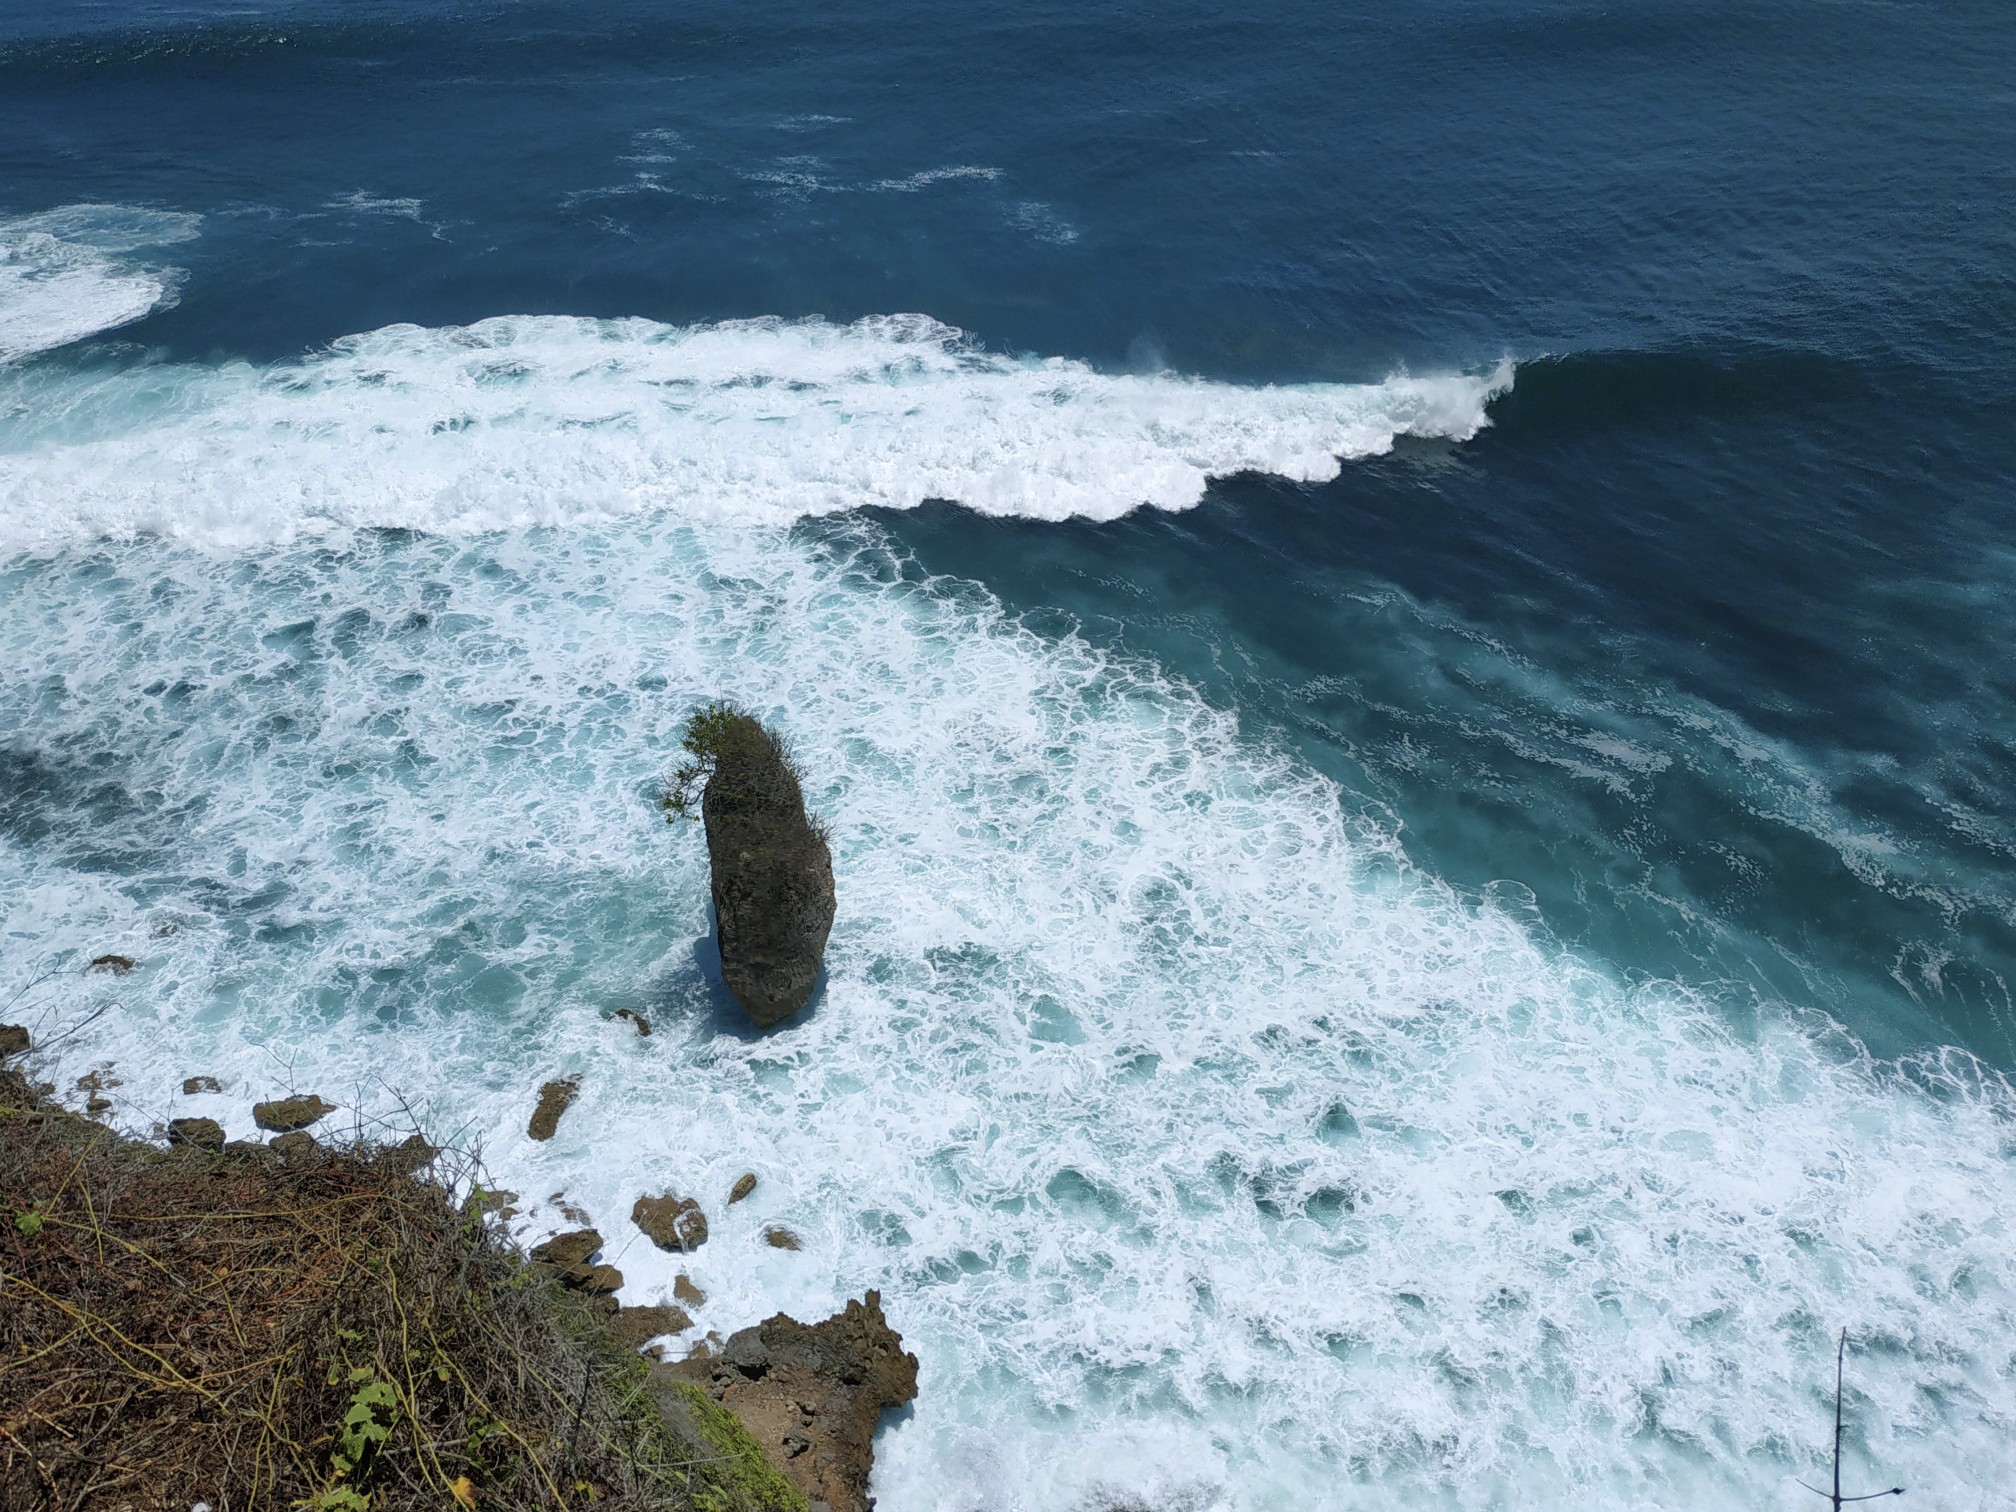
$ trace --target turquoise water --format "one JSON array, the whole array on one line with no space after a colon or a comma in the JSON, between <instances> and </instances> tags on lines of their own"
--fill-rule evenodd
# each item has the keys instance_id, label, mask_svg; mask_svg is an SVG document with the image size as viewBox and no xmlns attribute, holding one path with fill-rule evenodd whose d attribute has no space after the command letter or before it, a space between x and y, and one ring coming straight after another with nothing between
<instances>
[{"instance_id":1,"label":"turquoise water","mask_svg":"<svg viewBox=\"0 0 2016 1512\"><path fill-rule=\"evenodd\" d=\"M110 1061L130 1127L198 1110L249 1133L251 1101L290 1086L478 1140L534 1239L579 1206L613 1235L645 1187L695 1191L713 1219L695 1337L877 1288L922 1363L923 1395L877 1442L883 1508L1802 1506L1825 1471L1833 1339L1850 1334L1850 1478L1956 1508L1992 1506L2013 1465L2011 1059L2010 437L2012 34L1994 8L1445 5L1400 14L1119 9L654 12L644 8L106 5L59 16L0 6L0 901L9 978L119 950L142 970L40 988L49 1027L113 1006L49 1063L63 1082ZM840 904L824 998L786 1031L753 1035L711 976L703 847L653 809L686 712L719 693L744 699L792 737L834 838ZM522 1135L534 1088L570 1072L584 1093L550 1146ZM662 1301L678 1267L619 1238L626 1301Z\"/></svg>"}]
</instances>

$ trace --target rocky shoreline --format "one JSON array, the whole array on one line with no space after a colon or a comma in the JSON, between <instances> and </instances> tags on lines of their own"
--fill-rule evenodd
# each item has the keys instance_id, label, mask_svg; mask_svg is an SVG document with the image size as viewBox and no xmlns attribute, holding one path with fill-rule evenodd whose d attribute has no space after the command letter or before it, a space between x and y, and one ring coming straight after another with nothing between
<instances>
[{"instance_id":1,"label":"rocky shoreline","mask_svg":"<svg viewBox=\"0 0 2016 1512\"><path fill-rule=\"evenodd\" d=\"M564 1339L575 1360L560 1375L581 1385L579 1402L566 1389L520 1414L549 1421L515 1428L525 1461L546 1473L506 1476L486 1457L425 1436L429 1414L391 1386L385 1442L369 1467L310 1439L298 1456L322 1483L293 1500L321 1512L443 1505L406 1496L387 1474L402 1432L459 1506L628 1506L676 1512L868 1512L873 1437L882 1412L915 1398L918 1368L871 1291L830 1319L808 1324L781 1314L669 1363L655 1342L692 1326L681 1305L619 1305L620 1272L600 1261L601 1235L589 1227L552 1236L521 1257L504 1236L502 1197L417 1134L399 1143L319 1142L307 1129L335 1109L313 1094L259 1105L269 1142L227 1141L213 1119L173 1120L150 1142L58 1106L53 1087L0 1067L0 1209L14 1253L0 1256L0 1288L18 1323L40 1311L53 1339L42 1356L49 1381L76 1380L83 1396L126 1385L122 1409L92 1408L88 1456L69 1452L79 1435L23 1371L0 1372L0 1507L73 1503L109 1465L146 1466L166 1398L195 1370L172 1363L183 1354L215 1371L249 1316L269 1312L311 1385L321 1366L336 1393L358 1373L394 1383L411 1345L373 1337L364 1305L329 1300L315 1319L293 1318L271 1279L249 1285L231 1306L157 1311L161 1293L205 1298L227 1284L233 1250L278 1213L301 1215L335 1202L368 1202L400 1215L396 1239L343 1238L345 1272L419 1286L418 1275L488 1274L487 1284L440 1291L441 1339L470 1334L497 1292L513 1294L519 1335ZM232 1231L187 1253L153 1254L149 1289L133 1290L121 1267L91 1261L91 1247L125 1226L143 1237L169 1219ZM592 1417L612 1425L635 1484L607 1470L570 1498L549 1463ZM705 1240L697 1203L640 1198L638 1223L668 1247ZM160 1503L180 1510L201 1499L218 1511L287 1502L200 1479L202 1471L179 1461L173 1473L200 1478ZM184 1430L202 1442L243 1428L198 1401ZM431 1365L444 1389L467 1373L445 1343ZM6 1039L13 1064L32 1049L24 1032ZM633 1468L654 1461L674 1468L654 1480ZM262 1242L301 1249L292 1230ZM34 1423L52 1423L62 1431L37 1439Z\"/></svg>"}]
</instances>

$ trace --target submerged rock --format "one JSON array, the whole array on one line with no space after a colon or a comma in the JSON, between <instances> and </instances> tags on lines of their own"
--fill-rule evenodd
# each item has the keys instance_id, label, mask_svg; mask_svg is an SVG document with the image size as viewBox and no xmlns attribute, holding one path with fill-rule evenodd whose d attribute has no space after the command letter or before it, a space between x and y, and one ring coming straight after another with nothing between
<instances>
[{"instance_id":1,"label":"submerged rock","mask_svg":"<svg viewBox=\"0 0 2016 1512\"><path fill-rule=\"evenodd\" d=\"M541 1086L537 1103L528 1127L529 1138L540 1141L550 1140L556 1132L559 1120L575 1099L579 1091L579 1077L547 1082Z\"/></svg>"},{"instance_id":2,"label":"submerged rock","mask_svg":"<svg viewBox=\"0 0 2016 1512\"><path fill-rule=\"evenodd\" d=\"M700 1354L662 1370L702 1385L709 1395L733 1411L781 1471L816 1505L823 1503L834 1512L867 1512L873 1436L883 1411L909 1402L916 1396L918 1364L883 1316L878 1292L869 1291L863 1301L849 1302L843 1313L811 1326L781 1314L731 1336L719 1353Z\"/></svg>"},{"instance_id":3,"label":"submerged rock","mask_svg":"<svg viewBox=\"0 0 2016 1512\"><path fill-rule=\"evenodd\" d=\"M222 1092L221 1084L216 1077L205 1075L187 1077L182 1084L183 1095L195 1095Z\"/></svg>"},{"instance_id":4,"label":"submerged rock","mask_svg":"<svg viewBox=\"0 0 2016 1512\"><path fill-rule=\"evenodd\" d=\"M668 1192L656 1197L640 1197L633 1206L632 1220L660 1248L674 1253L697 1249L708 1237L708 1223L697 1202Z\"/></svg>"},{"instance_id":5,"label":"submerged rock","mask_svg":"<svg viewBox=\"0 0 2016 1512\"><path fill-rule=\"evenodd\" d=\"M781 740L749 714L719 704L696 715L687 728L687 747L709 768L700 806L709 853L722 973L727 988L755 1024L769 1028L806 1006L816 988L836 907L830 848L806 811L799 779Z\"/></svg>"},{"instance_id":6,"label":"submerged rock","mask_svg":"<svg viewBox=\"0 0 2016 1512\"><path fill-rule=\"evenodd\" d=\"M802 1242L792 1230L779 1226L772 1226L764 1230L763 1237L766 1244L775 1249L797 1251L802 1249Z\"/></svg>"},{"instance_id":7,"label":"submerged rock","mask_svg":"<svg viewBox=\"0 0 2016 1512\"><path fill-rule=\"evenodd\" d=\"M706 1293L685 1274L681 1273L675 1279L673 1286L673 1294L676 1299L694 1306L705 1305Z\"/></svg>"},{"instance_id":8,"label":"submerged rock","mask_svg":"<svg viewBox=\"0 0 2016 1512\"><path fill-rule=\"evenodd\" d=\"M111 1067L105 1064L76 1079L76 1089L87 1093L87 1113L94 1116L110 1110L113 1105L112 1100L103 1094L107 1091L123 1086L123 1082L111 1073Z\"/></svg>"},{"instance_id":9,"label":"submerged rock","mask_svg":"<svg viewBox=\"0 0 2016 1512\"><path fill-rule=\"evenodd\" d=\"M87 967L86 971L105 972L123 976L134 970L137 964L133 958L118 954L104 954L91 961Z\"/></svg>"},{"instance_id":10,"label":"submerged rock","mask_svg":"<svg viewBox=\"0 0 2016 1512\"><path fill-rule=\"evenodd\" d=\"M337 1106L326 1102L317 1094L256 1103L252 1113L259 1128L272 1132L288 1133L303 1129L319 1121Z\"/></svg>"}]
</instances>

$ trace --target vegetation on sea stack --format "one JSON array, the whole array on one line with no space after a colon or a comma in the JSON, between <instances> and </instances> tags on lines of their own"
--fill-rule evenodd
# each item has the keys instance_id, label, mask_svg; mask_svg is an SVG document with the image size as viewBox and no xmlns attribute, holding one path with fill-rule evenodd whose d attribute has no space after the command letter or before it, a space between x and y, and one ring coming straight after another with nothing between
<instances>
[{"instance_id":1,"label":"vegetation on sea stack","mask_svg":"<svg viewBox=\"0 0 2016 1512\"><path fill-rule=\"evenodd\" d=\"M669 823L702 817L704 795L711 778L724 762L736 769L773 770L789 779L791 798L802 808L802 779L788 743L743 707L728 700L715 700L701 706L686 720L681 743L686 756L660 794L660 805ZM808 820L817 829L817 820Z\"/></svg>"}]
</instances>

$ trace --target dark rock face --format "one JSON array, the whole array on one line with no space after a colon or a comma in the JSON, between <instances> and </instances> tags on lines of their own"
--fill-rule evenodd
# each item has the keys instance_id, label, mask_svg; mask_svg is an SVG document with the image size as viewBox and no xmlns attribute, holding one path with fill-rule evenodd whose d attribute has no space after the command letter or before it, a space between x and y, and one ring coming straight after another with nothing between
<instances>
[{"instance_id":1,"label":"dark rock face","mask_svg":"<svg viewBox=\"0 0 2016 1512\"><path fill-rule=\"evenodd\" d=\"M872 1438L883 1410L907 1404L917 1393L917 1361L884 1318L878 1293L870 1290L862 1302L849 1302L843 1313L811 1326L781 1314L731 1336L719 1355L690 1359L665 1369L698 1383L737 1415L782 1472L800 1488L814 1508L823 1503L834 1512L868 1512L867 1484L872 1463Z\"/></svg>"},{"instance_id":2,"label":"dark rock face","mask_svg":"<svg viewBox=\"0 0 2016 1512\"><path fill-rule=\"evenodd\" d=\"M0 1025L0 1059L27 1052L31 1043L29 1031L24 1026L12 1025Z\"/></svg>"},{"instance_id":3,"label":"dark rock face","mask_svg":"<svg viewBox=\"0 0 2016 1512\"><path fill-rule=\"evenodd\" d=\"M661 1249L676 1253L697 1249L709 1237L707 1220L697 1201L668 1193L655 1197L640 1197L633 1206L633 1222Z\"/></svg>"},{"instance_id":4,"label":"dark rock face","mask_svg":"<svg viewBox=\"0 0 2016 1512\"><path fill-rule=\"evenodd\" d=\"M780 741L753 718L736 713L722 720L711 746L713 764L702 799L723 975L729 990L753 1021L766 1028L804 1008L816 986L836 906L829 848L807 815L800 785Z\"/></svg>"},{"instance_id":5,"label":"dark rock face","mask_svg":"<svg viewBox=\"0 0 2016 1512\"><path fill-rule=\"evenodd\" d=\"M196 1095L208 1093L217 1093L222 1090L221 1085L217 1078L205 1074L186 1078L181 1086L184 1095Z\"/></svg>"},{"instance_id":6,"label":"dark rock face","mask_svg":"<svg viewBox=\"0 0 2016 1512\"><path fill-rule=\"evenodd\" d=\"M262 1130L283 1133L304 1129L335 1110L335 1105L325 1102L318 1094L277 1100L255 1104L253 1112L255 1122Z\"/></svg>"}]
</instances>

